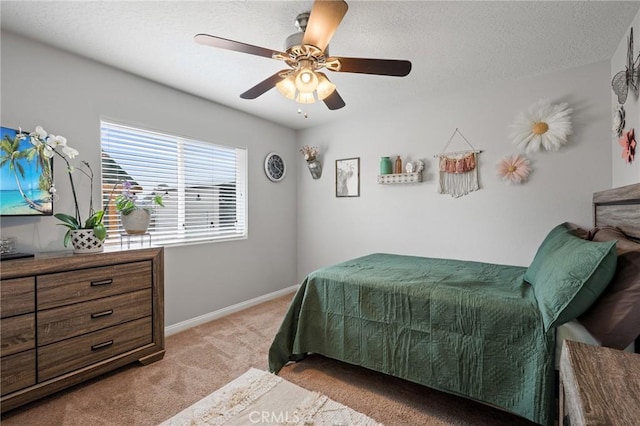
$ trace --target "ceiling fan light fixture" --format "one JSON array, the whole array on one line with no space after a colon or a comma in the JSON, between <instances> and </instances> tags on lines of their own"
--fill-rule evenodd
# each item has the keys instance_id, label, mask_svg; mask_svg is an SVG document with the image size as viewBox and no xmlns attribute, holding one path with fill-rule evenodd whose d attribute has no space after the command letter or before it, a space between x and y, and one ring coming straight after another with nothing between
<instances>
[{"instance_id":1,"label":"ceiling fan light fixture","mask_svg":"<svg viewBox=\"0 0 640 426\"><path fill-rule=\"evenodd\" d=\"M316 90L319 82L316 74L311 68L307 67L303 67L298 72L295 77L295 86L300 92L311 93Z\"/></svg>"},{"instance_id":2,"label":"ceiling fan light fixture","mask_svg":"<svg viewBox=\"0 0 640 426\"><path fill-rule=\"evenodd\" d=\"M319 82L316 90L318 99L323 100L332 94L336 90L336 86L330 82L324 73L317 72L317 77Z\"/></svg>"},{"instance_id":3,"label":"ceiling fan light fixture","mask_svg":"<svg viewBox=\"0 0 640 426\"><path fill-rule=\"evenodd\" d=\"M296 91L297 91L294 78L293 76L288 76L276 84L276 87L279 92L288 99L295 100L296 96Z\"/></svg>"},{"instance_id":4,"label":"ceiling fan light fixture","mask_svg":"<svg viewBox=\"0 0 640 426\"><path fill-rule=\"evenodd\" d=\"M336 86L330 82L326 75L323 73L306 69L295 74L284 78L276 84L277 90L285 97L298 103L305 104L315 103L318 100L323 100L332 94L336 90ZM304 90L299 89L298 81L302 82L301 86ZM308 72L307 77L301 75L304 71ZM315 86L315 90L307 90Z\"/></svg>"},{"instance_id":5,"label":"ceiling fan light fixture","mask_svg":"<svg viewBox=\"0 0 640 426\"><path fill-rule=\"evenodd\" d=\"M304 92L298 91L296 95L295 100L297 103L305 104L309 104L317 102L315 97L314 92Z\"/></svg>"}]
</instances>

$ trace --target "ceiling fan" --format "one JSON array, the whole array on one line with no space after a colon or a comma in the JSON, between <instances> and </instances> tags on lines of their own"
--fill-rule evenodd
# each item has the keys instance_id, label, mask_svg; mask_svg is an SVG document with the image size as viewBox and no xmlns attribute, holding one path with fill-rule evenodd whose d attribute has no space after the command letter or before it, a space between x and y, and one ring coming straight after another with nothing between
<instances>
[{"instance_id":1,"label":"ceiling fan","mask_svg":"<svg viewBox=\"0 0 640 426\"><path fill-rule=\"evenodd\" d=\"M290 67L277 72L240 95L244 99L255 99L274 87L287 98L305 104L322 100L331 111L346 106L335 86L320 69L325 68L329 71L381 75L402 77L408 75L411 70L411 61L403 60L336 57L329 56L328 47L330 41L346 13L349 5L343 0L315 0L311 12L298 15L296 25L302 31L288 37L286 41L285 52L260 47L207 34L197 34L194 39L199 44L281 60Z\"/></svg>"}]
</instances>

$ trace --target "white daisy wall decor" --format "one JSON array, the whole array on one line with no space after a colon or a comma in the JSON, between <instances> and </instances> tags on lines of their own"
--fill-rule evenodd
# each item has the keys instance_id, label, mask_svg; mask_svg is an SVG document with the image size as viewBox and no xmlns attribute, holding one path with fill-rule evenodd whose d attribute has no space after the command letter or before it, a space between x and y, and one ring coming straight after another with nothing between
<instances>
[{"instance_id":1,"label":"white daisy wall decor","mask_svg":"<svg viewBox=\"0 0 640 426\"><path fill-rule=\"evenodd\" d=\"M526 181L531 171L530 161L524 157L516 154L516 155L507 156L500 161L497 166L499 176L509 183L520 184Z\"/></svg>"},{"instance_id":2,"label":"white daisy wall decor","mask_svg":"<svg viewBox=\"0 0 640 426\"><path fill-rule=\"evenodd\" d=\"M534 104L526 111L518 115L512 127L512 131L511 135L513 144L517 146L527 153L538 152L542 146L545 150L556 151L567 142L567 137L572 131L572 126L570 116L572 109L568 107L567 103L552 105L549 100L543 99Z\"/></svg>"}]
</instances>

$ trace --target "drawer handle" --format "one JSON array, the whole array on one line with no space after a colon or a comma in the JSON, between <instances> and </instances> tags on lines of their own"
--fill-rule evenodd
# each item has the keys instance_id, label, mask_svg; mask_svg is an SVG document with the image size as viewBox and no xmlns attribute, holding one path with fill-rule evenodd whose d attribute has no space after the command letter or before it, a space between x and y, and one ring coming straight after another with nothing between
<instances>
[{"instance_id":1,"label":"drawer handle","mask_svg":"<svg viewBox=\"0 0 640 426\"><path fill-rule=\"evenodd\" d=\"M111 279L104 279L106 280L93 281L91 282L91 286L96 286L107 285L112 284L113 280Z\"/></svg>"},{"instance_id":2,"label":"drawer handle","mask_svg":"<svg viewBox=\"0 0 640 426\"><path fill-rule=\"evenodd\" d=\"M113 340L110 340L99 344L93 345L91 346L91 350L94 351L111 346L114 343Z\"/></svg>"},{"instance_id":3,"label":"drawer handle","mask_svg":"<svg viewBox=\"0 0 640 426\"><path fill-rule=\"evenodd\" d=\"M113 310L112 309L101 312L91 314L91 318L93 319L106 316L113 314Z\"/></svg>"}]
</instances>

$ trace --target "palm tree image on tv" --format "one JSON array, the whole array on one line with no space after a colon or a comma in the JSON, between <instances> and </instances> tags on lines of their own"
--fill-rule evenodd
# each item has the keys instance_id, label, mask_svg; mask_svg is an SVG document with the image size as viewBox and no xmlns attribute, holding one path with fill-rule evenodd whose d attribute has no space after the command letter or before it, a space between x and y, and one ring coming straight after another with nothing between
<instances>
[{"instance_id":1,"label":"palm tree image on tv","mask_svg":"<svg viewBox=\"0 0 640 426\"><path fill-rule=\"evenodd\" d=\"M49 191L51 184L51 161L29 142L29 137L20 137L19 131L12 129L1 127L2 138L0 142L0 215L52 215L52 203Z\"/></svg>"}]
</instances>

